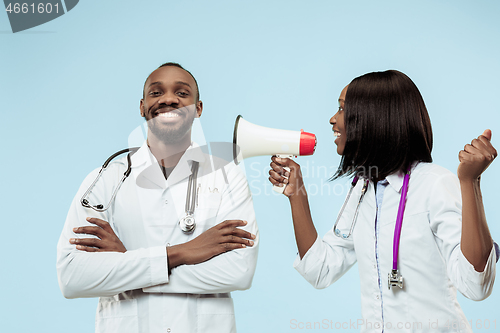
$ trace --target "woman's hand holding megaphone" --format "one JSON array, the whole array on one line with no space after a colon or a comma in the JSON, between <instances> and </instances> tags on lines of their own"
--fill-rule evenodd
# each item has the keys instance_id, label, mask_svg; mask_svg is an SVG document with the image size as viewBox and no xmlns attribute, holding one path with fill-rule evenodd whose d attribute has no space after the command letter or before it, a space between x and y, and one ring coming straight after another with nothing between
<instances>
[{"instance_id":1,"label":"woman's hand holding megaphone","mask_svg":"<svg viewBox=\"0 0 500 333\"><path fill-rule=\"evenodd\" d=\"M307 195L303 181L300 166L296 162L289 158L281 158L274 156L270 165L272 169L269 172L270 176L269 179L272 184L276 186L286 186L283 193L289 198L292 211L292 217L299 254L302 259L317 238L317 232L313 223L308 202ZM284 167L288 167L291 171L286 171Z\"/></svg>"},{"instance_id":2,"label":"woman's hand holding megaphone","mask_svg":"<svg viewBox=\"0 0 500 333\"><path fill-rule=\"evenodd\" d=\"M296 162L289 158L281 158L274 156L271 158L272 162L270 163L271 169L269 172L269 180L273 185L283 187L281 186L286 186L283 194L290 197L296 194L300 191L304 191L304 186L301 173L300 166ZM285 170L285 167L289 167L290 171Z\"/></svg>"}]
</instances>

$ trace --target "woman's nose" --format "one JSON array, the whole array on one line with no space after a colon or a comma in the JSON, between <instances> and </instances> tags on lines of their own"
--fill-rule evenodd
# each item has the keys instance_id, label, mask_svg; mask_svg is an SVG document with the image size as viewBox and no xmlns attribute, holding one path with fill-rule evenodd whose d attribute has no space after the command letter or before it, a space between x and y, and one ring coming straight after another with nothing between
<instances>
[{"instance_id":1,"label":"woman's nose","mask_svg":"<svg viewBox=\"0 0 500 333\"><path fill-rule=\"evenodd\" d=\"M335 115L331 117L329 123L330 121L331 126L332 125L336 124L336 120L337 112Z\"/></svg>"}]
</instances>

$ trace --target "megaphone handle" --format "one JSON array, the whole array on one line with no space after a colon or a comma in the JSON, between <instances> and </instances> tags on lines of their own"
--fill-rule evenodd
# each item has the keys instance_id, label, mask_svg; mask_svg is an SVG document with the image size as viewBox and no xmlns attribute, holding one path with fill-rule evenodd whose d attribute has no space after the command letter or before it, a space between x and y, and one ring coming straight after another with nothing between
<instances>
[{"instance_id":1,"label":"megaphone handle","mask_svg":"<svg viewBox=\"0 0 500 333\"><path fill-rule=\"evenodd\" d=\"M273 190L278 193L281 194L283 194L285 189L287 185L285 183L284 186L280 187L280 186L273 185ZM292 155L282 155L278 154L277 157L282 158L291 158L294 156ZM290 172L290 168L288 167L284 167L285 170L289 172ZM288 178L286 176L282 175L284 178Z\"/></svg>"}]
</instances>

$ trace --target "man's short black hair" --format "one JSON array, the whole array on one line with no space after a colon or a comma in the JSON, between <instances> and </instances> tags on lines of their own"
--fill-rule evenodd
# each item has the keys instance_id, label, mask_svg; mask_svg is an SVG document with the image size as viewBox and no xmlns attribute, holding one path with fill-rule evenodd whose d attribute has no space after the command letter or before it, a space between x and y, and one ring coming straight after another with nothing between
<instances>
[{"instance_id":1,"label":"man's short black hair","mask_svg":"<svg viewBox=\"0 0 500 333\"><path fill-rule=\"evenodd\" d=\"M196 101L197 103L200 99L200 95L199 88L196 78L192 75L192 73L183 67L178 63L172 62L166 62L158 67L157 69L164 67L172 66L173 67L177 67L185 71L192 77L195 82L196 86ZM143 88L143 99L145 95ZM145 82L146 83L149 76L148 77Z\"/></svg>"},{"instance_id":2,"label":"man's short black hair","mask_svg":"<svg viewBox=\"0 0 500 333\"><path fill-rule=\"evenodd\" d=\"M332 178L335 179L341 176L370 171L370 175L364 174L370 178L380 180L397 171L405 172L413 161L432 162L431 154L433 142L431 122L423 99L417 87L409 77L397 70L390 70L383 72L375 72L366 74L354 79L348 86L344 104L344 116L346 135L346 142L343 155L338 170Z\"/></svg>"}]
</instances>

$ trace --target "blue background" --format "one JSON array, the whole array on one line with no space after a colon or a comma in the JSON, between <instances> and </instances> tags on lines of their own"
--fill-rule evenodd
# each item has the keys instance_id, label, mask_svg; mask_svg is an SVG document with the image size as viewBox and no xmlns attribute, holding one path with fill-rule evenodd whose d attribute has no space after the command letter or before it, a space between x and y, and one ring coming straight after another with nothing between
<instances>
[{"instance_id":1,"label":"blue background","mask_svg":"<svg viewBox=\"0 0 500 333\"><path fill-rule=\"evenodd\" d=\"M500 2L492 0L474 1L236 1L82 1L70 12L44 25L16 34L11 32L6 13L0 13L0 136L4 146L1 167L0 205L2 209L0 329L4 332L93 332L96 299L65 300L59 290L55 269L56 245L70 202L84 177L114 152L127 146L129 133L143 122L138 109L143 84L148 74L164 61L177 61L197 77L204 106L201 122L207 141L231 141L234 121L238 114L259 125L294 130L304 129L317 134L318 146L315 156L298 158L306 178L314 221L321 235L331 228L345 196L347 180L326 182L339 163L328 120L336 112L338 95L343 87L355 77L370 71L398 69L411 77L420 89L429 110L434 131L434 161L456 173L458 151L486 128L493 130L493 144L500 148L499 84L500 70ZM288 202L285 198L274 195L267 181L268 157L248 159L245 165L254 200L261 236L259 261L252 289L234 293L238 332L282 332L297 331L291 321L348 323L361 318L358 270L356 266L340 280L326 290L314 290L292 267L296 252ZM478 303L459 297L460 303L475 331L483 331L488 320L492 331L497 322L500 293L496 289L487 300ZM500 164L497 160L484 174L482 187L487 216L493 238L500 239L498 192Z\"/></svg>"}]
</instances>

